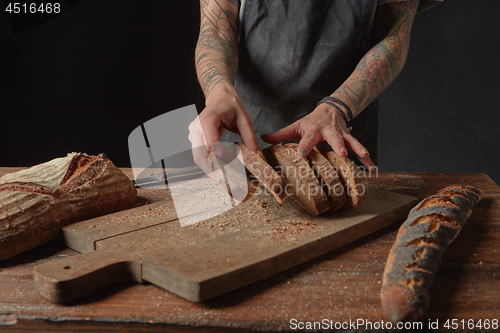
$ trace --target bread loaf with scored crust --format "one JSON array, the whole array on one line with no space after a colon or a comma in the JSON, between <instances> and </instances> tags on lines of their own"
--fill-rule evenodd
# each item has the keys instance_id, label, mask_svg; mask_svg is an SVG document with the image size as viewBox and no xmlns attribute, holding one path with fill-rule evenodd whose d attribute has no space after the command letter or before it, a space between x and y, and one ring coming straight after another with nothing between
<instances>
[{"instance_id":1,"label":"bread loaf with scored crust","mask_svg":"<svg viewBox=\"0 0 500 333\"><path fill-rule=\"evenodd\" d=\"M392 321L416 321L424 314L428 307L430 300L430 291L433 280L441 262L442 257L449 244L457 237L476 204L485 196L481 190L472 186L452 185L440 190L437 194L423 200L410 211L407 219L399 229L395 242L390 251L384 272L381 296L383 309Z\"/></svg>"},{"instance_id":2,"label":"bread loaf with scored crust","mask_svg":"<svg viewBox=\"0 0 500 333\"><path fill-rule=\"evenodd\" d=\"M31 168L0 176L0 259L6 259L25 251L34 248L59 236L62 227L68 224L125 209L132 204L136 196L136 190L130 179L120 170L103 154L96 156L78 153L70 153L66 157L58 158Z\"/></svg>"},{"instance_id":3,"label":"bread loaf with scored crust","mask_svg":"<svg viewBox=\"0 0 500 333\"><path fill-rule=\"evenodd\" d=\"M333 151L328 151L319 147L315 147L321 154L327 158L336 170L339 177L344 188L347 200L344 206L347 209L352 209L358 206L367 198L369 191L368 183L365 174L353 161L346 157L340 157Z\"/></svg>"},{"instance_id":4,"label":"bread loaf with scored crust","mask_svg":"<svg viewBox=\"0 0 500 333\"><path fill-rule=\"evenodd\" d=\"M313 171L306 159L301 156L294 150L280 144L276 144L264 149L263 152L266 158L267 162L273 166L283 178L286 182L285 193L289 195L311 214L315 216L320 214L326 211L331 207L327 197Z\"/></svg>"},{"instance_id":5,"label":"bread loaf with scored crust","mask_svg":"<svg viewBox=\"0 0 500 333\"><path fill-rule=\"evenodd\" d=\"M330 202L330 211L333 212L343 207L347 201L347 194L337 172L337 168L333 166L327 158L322 155L316 147L314 147L307 157L309 163L320 183ZM283 145L290 149L297 150L298 143L288 143Z\"/></svg>"},{"instance_id":6,"label":"bread loaf with scored crust","mask_svg":"<svg viewBox=\"0 0 500 333\"><path fill-rule=\"evenodd\" d=\"M285 190L286 184L283 178L262 158L256 153L241 143L236 143L237 147L240 149L243 162L246 168L275 198L281 204L287 197Z\"/></svg>"}]
</instances>

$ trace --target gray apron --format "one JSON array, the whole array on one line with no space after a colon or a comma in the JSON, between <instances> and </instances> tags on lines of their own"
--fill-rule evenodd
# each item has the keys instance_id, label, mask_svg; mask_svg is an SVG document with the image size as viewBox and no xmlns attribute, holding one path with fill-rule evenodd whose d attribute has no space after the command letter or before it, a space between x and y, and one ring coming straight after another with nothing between
<instances>
[{"instance_id":1,"label":"gray apron","mask_svg":"<svg viewBox=\"0 0 500 333\"><path fill-rule=\"evenodd\" d=\"M239 70L234 85L252 120L261 149L267 146L259 137L263 134L270 134L296 121L314 110L318 101L334 92L352 73L360 60L372 46L368 44L373 26L377 4L394 1L390 0L291 0L242 0L240 16L241 24ZM356 138L369 150L372 160L377 164L378 104L376 100L354 119L352 135ZM237 136L228 131L224 138L228 141L239 141Z\"/></svg>"}]
</instances>

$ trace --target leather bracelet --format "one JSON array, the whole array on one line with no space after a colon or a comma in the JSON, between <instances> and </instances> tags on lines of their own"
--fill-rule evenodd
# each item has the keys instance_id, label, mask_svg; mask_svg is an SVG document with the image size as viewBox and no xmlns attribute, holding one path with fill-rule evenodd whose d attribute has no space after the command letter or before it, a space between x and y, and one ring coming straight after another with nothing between
<instances>
[{"instance_id":1,"label":"leather bracelet","mask_svg":"<svg viewBox=\"0 0 500 333\"><path fill-rule=\"evenodd\" d=\"M335 102L341 105L345 109L348 114L350 118L352 124L353 118L354 118L352 113L349 107L341 100L337 98L329 96L328 96L324 98L333 102Z\"/></svg>"},{"instance_id":2,"label":"leather bracelet","mask_svg":"<svg viewBox=\"0 0 500 333\"><path fill-rule=\"evenodd\" d=\"M352 120L348 120L345 114L336 104L332 103L329 99L325 97L321 101L317 103L317 106L322 103L325 103L332 106L336 108L342 117L345 121L346 122L346 126L349 132L351 132L353 127L352 122Z\"/></svg>"}]
</instances>

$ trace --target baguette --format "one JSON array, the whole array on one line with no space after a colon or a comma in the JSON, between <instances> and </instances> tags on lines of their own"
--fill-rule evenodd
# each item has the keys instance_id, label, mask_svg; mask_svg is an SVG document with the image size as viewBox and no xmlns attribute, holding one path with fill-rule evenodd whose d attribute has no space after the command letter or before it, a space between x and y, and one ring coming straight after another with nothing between
<instances>
[{"instance_id":1,"label":"baguette","mask_svg":"<svg viewBox=\"0 0 500 333\"><path fill-rule=\"evenodd\" d=\"M352 209L360 205L368 196L368 183L364 173L353 161L346 157L340 157L333 151L328 151L319 147L315 147L332 165L335 168L342 183L346 194L347 200L344 206L347 209Z\"/></svg>"},{"instance_id":2,"label":"baguette","mask_svg":"<svg viewBox=\"0 0 500 333\"><path fill-rule=\"evenodd\" d=\"M313 171L306 159L302 157L293 149L288 148L280 144L276 144L266 148L263 151L267 161L270 164L275 168L279 169L278 173L280 173L286 182L285 193L289 195L311 214L315 216L327 211L330 207L328 199Z\"/></svg>"},{"instance_id":3,"label":"baguette","mask_svg":"<svg viewBox=\"0 0 500 333\"><path fill-rule=\"evenodd\" d=\"M391 249L385 266L381 296L382 306L388 317L394 322L403 321L415 321L422 317L428 307L430 300L430 289L444 253L449 244L454 240L463 227L477 202L485 196L481 190L471 186L452 185L442 189L437 194L423 200L410 211L407 219L399 229L395 242Z\"/></svg>"},{"instance_id":4,"label":"baguette","mask_svg":"<svg viewBox=\"0 0 500 333\"><path fill-rule=\"evenodd\" d=\"M128 177L122 172L103 154L96 156L91 156L79 153L71 153L64 157L55 159L28 169L4 175L0 179L0 259L7 259L15 255L36 247L57 237L61 234L61 228L68 224L125 209L132 204L136 196L136 189Z\"/></svg>"}]
</instances>

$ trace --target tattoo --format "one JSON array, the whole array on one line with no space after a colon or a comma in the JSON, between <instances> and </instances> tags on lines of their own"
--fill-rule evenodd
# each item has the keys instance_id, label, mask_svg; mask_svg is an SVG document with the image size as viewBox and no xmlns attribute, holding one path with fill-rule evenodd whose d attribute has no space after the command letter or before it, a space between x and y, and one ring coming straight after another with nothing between
<instances>
[{"instance_id":1,"label":"tattoo","mask_svg":"<svg viewBox=\"0 0 500 333\"><path fill-rule=\"evenodd\" d=\"M237 40L238 36L237 25L238 0L200 0L201 20L200 34L196 48L195 56L196 68L199 82L206 96L211 91L216 84L223 82L233 83L236 76L238 65L238 51Z\"/></svg>"},{"instance_id":2,"label":"tattoo","mask_svg":"<svg viewBox=\"0 0 500 333\"><path fill-rule=\"evenodd\" d=\"M227 0L236 7L238 8L239 6L239 0Z\"/></svg>"},{"instance_id":3,"label":"tattoo","mask_svg":"<svg viewBox=\"0 0 500 333\"><path fill-rule=\"evenodd\" d=\"M354 106L353 115L357 115L383 92L393 81L401 71L408 55L410 34L413 21L418 6L419 0L411 0L403 2L397 2L379 6L376 15L376 21L373 36L376 40L372 48L361 60L350 77L345 81L343 85L336 90L333 95L342 98L350 100Z\"/></svg>"},{"instance_id":4,"label":"tattoo","mask_svg":"<svg viewBox=\"0 0 500 333\"><path fill-rule=\"evenodd\" d=\"M234 25L230 22L235 20L232 12L224 10L217 0L212 0L215 5L210 6L210 1L206 0L202 0L201 6L201 10L203 15L218 31L226 40L234 42L237 41L238 32Z\"/></svg>"}]
</instances>

